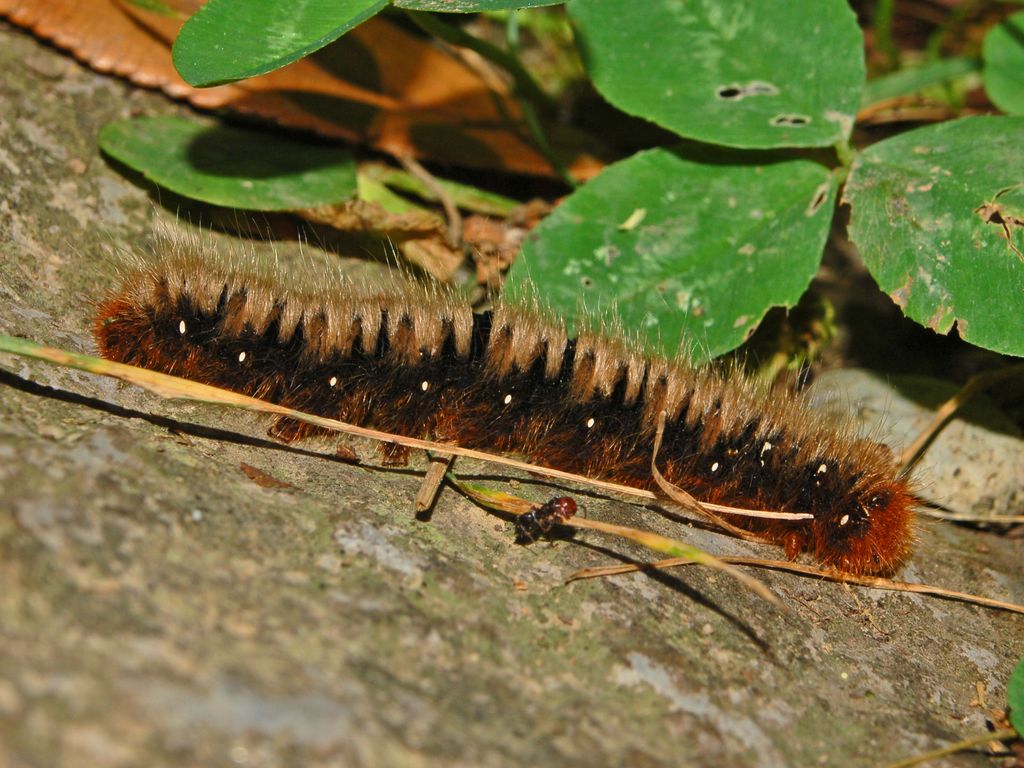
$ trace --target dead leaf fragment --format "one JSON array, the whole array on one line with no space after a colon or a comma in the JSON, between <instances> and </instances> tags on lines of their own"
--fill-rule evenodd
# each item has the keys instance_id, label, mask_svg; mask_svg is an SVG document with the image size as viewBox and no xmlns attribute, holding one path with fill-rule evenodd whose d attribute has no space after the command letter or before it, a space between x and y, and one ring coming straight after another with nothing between
<instances>
[{"instance_id":1,"label":"dead leaf fragment","mask_svg":"<svg viewBox=\"0 0 1024 768\"><path fill-rule=\"evenodd\" d=\"M1024 230L1024 215L1017 215L1005 209L1002 204L994 200L983 204L974 210L984 223L996 225L1002 229L1002 236L1007 242L1008 247L1015 253L1024 264L1024 253L1013 243L1014 231Z\"/></svg>"},{"instance_id":2,"label":"dead leaf fragment","mask_svg":"<svg viewBox=\"0 0 1024 768\"><path fill-rule=\"evenodd\" d=\"M500 287L503 274L507 271L519 253L523 239L550 211L552 207L548 202L538 198L530 201L517 208L504 219L480 215L469 216L464 221L463 238L472 255L476 268L476 283L493 290Z\"/></svg>"},{"instance_id":3,"label":"dead leaf fragment","mask_svg":"<svg viewBox=\"0 0 1024 768\"><path fill-rule=\"evenodd\" d=\"M244 462L240 462L239 467L245 475L259 486L263 488L274 489L293 489L296 487L292 484L278 479L258 468L250 465Z\"/></svg>"},{"instance_id":4,"label":"dead leaf fragment","mask_svg":"<svg viewBox=\"0 0 1024 768\"><path fill-rule=\"evenodd\" d=\"M350 235L361 235L386 241L399 250L406 261L442 282L449 282L465 259L462 248L449 245L447 227L443 219L430 211L410 211L403 213L390 213L377 203L354 200L334 205L318 207L296 211L297 215L312 223L328 226Z\"/></svg>"},{"instance_id":5,"label":"dead leaf fragment","mask_svg":"<svg viewBox=\"0 0 1024 768\"><path fill-rule=\"evenodd\" d=\"M224 109L289 127L309 130L326 137L365 144L396 156L411 155L454 165L546 176L555 172L527 138L516 101L505 90L497 91L462 61L379 15L318 52L279 70L240 82L204 89L193 88L184 82L173 67L170 50L181 24L203 4L198 0L168 0L164 3L134 3L122 0L0 0L0 15L70 53L95 70L125 78L138 85L162 90L201 109ZM592 152L580 149L594 140L558 128L551 136L576 178L587 179L603 166Z\"/></svg>"},{"instance_id":6,"label":"dead leaf fragment","mask_svg":"<svg viewBox=\"0 0 1024 768\"><path fill-rule=\"evenodd\" d=\"M347 445L341 444L335 449L335 456L342 461L358 464L361 462L361 458L357 452L351 447Z\"/></svg>"}]
</instances>

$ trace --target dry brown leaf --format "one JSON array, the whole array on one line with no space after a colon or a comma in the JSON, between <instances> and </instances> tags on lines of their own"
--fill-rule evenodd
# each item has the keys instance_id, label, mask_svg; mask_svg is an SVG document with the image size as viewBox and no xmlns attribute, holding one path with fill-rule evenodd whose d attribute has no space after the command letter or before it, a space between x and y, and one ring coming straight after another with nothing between
<instances>
[{"instance_id":1,"label":"dry brown leaf","mask_svg":"<svg viewBox=\"0 0 1024 768\"><path fill-rule=\"evenodd\" d=\"M551 211L551 204L539 198L527 202L502 219L481 215L468 216L464 221L463 234L464 240L473 255L476 271L476 283L494 290L500 286L503 275L518 255L522 241L531 229Z\"/></svg>"},{"instance_id":2,"label":"dry brown leaf","mask_svg":"<svg viewBox=\"0 0 1024 768\"><path fill-rule=\"evenodd\" d=\"M243 473L260 487L270 489L295 489L294 485L285 481L280 480L258 468L241 461L239 466Z\"/></svg>"},{"instance_id":3,"label":"dry brown leaf","mask_svg":"<svg viewBox=\"0 0 1024 768\"><path fill-rule=\"evenodd\" d=\"M342 443L335 449L335 456L340 460L356 464L361 463L361 458L357 452L351 447Z\"/></svg>"},{"instance_id":4,"label":"dry brown leaf","mask_svg":"<svg viewBox=\"0 0 1024 768\"><path fill-rule=\"evenodd\" d=\"M157 89L204 109L225 109L290 127L311 130L323 136L366 144L396 156L411 155L453 165L547 176L555 175L549 164L533 146L521 125L510 126L501 113L519 116L518 105L505 93L494 93L478 74L428 41L411 34L378 15L329 46L282 69L237 83L198 90L186 84L172 66L170 47L182 23L202 4L197 0L168 0L177 13L169 16L120 0L0 0L0 15L63 48L94 69L126 78L139 85ZM562 149L571 172L580 179L590 178L603 164L583 148L583 137L559 128L551 138Z\"/></svg>"},{"instance_id":5,"label":"dry brown leaf","mask_svg":"<svg viewBox=\"0 0 1024 768\"><path fill-rule=\"evenodd\" d=\"M328 226L350 235L365 235L373 238L386 240L401 252L406 261L442 282L449 282L465 258L462 249L449 244L447 227L442 218L428 211L411 211L399 214L390 213L377 203L354 200L338 204L301 210L294 213L311 223Z\"/></svg>"},{"instance_id":6,"label":"dry brown leaf","mask_svg":"<svg viewBox=\"0 0 1024 768\"><path fill-rule=\"evenodd\" d=\"M437 215L425 210L408 211L403 213L390 213L377 203L359 200L299 210L297 214L309 221L334 227L341 230L363 233L376 236L386 236L397 242L404 240L435 236L439 233L443 233L445 226L444 221Z\"/></svg>"}]
</instances>

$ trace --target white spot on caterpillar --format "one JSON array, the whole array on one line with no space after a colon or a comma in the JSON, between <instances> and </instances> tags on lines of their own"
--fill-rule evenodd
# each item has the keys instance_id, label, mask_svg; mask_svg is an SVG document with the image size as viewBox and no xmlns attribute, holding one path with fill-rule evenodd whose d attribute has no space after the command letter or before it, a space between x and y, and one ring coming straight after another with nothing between
<instances>
[{"instance_id":1,"label":"white spot on caterpillar","mask_svg":"<svg viewBox=\"0 0 1024 768\"><path fill-rule=\"evenodd\" d=\"M511 394L506 394L503 399L503 404L507 405L511 403L513 398Z\"/></svg>"},{"instance_id":2,"label":"white spot on caterpillar","mask_svg":"<svg viewBox=\"0 0 1024 768\"><path fill-rule=\"evenodd\" d=\"M711 470L712 472L716 472L718 470L720 466L719 462L715 461L711 466Z\"/></svg>"},{"instance_id":3,"label":"white spot on caterpillar","mask_svg":"<svg viewBox=\"0 0 1024 768\"><path fill-rule=\"evenodd\" d=\"M766 441L762 447L760 454L763 457L765 453L772 451L773 446L771 443Z\"/></svg>"},{"instance_id":4,"label":"white spot on caterpillar","mask_svg":"<svg viewBox=\"0 0 1024 768\"><path fill-rule=\"evenodd\" d=\"M587 420L586 425L588 429L589 429L594 427L596 423L596 420L592 417L591 417Z\"/></svg>"},{"instance_id":5,"label":"white spot on caterpillar","mask_svg":"<svg viewBox=\"0 0 1024 768\"><path fill-rule=\"evenodd\" d=\"M245 361L247 354L244 350L243 353L242 351L238 356L238 362L240 363Z\"/></svg>"},{"instance_id":6,"label":"white spot on caterpillar","mask_svg":"<svg viewBox=\"0 0 1024 768\"><path fill-rule=\"evenodd\" d=\"M841 517L839 522L840 526L844 526L849 523L850 519L850 518L849 514L845 514Z\"/></svg>"},{"instance_id":7,"label":"white spot on caterpillar","mask_svg":"<svg viewBox=\"0 0 1024 768\"><path fill-rule=\"evenodd\" d=\"M822 474L826 473L828 468L826 463L822 463L817 469L816 474Z\"/></svg>"},{"instance_id":8,"label":"white spot on caterpillar","mask_svg":"<svg viewBox=\"0 0 1024 768\"><path fill-rule=\"evenodd\" d=\"M430 385L429 381L425 380L421 383L421 390L424 392L428 391L430 387Z\"/></svg>"},{"instance_id":9,"label":"white spot on caterpillar","mask_svg":"<svg viewBox=\"0 0 1024 768\"><path fill-rule=\"evenodd\" d=\"M184 320L180 320L178 327L179 332L181 335L185 335L187 329L186 324Z\"/></svg>"},{"instance_id":10,"label":"white spot on caterpillar","mask_svg":"<svg viewBox=\"0 0 1024 768\"><path fill-rule=\"evenodd\" d=\"M332 376L329 380L328 382L330 387L332 387L332 388L336 386L338 382L338 378L336 376Z\"/></svg>"}]
</instances>

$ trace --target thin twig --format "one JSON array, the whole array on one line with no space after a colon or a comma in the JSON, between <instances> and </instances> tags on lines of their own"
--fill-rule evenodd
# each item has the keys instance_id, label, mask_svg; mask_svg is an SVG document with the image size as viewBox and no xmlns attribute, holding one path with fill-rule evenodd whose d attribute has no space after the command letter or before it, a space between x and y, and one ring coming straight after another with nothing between
<instances>
[{"instance_id":1,"label":"thin twig","mask_svg":"<svg viewBox=\"0 0 1024 768\"><path fill-rule=\"evenodd\" d=\"M624 494L657 499L652 492L581 476L471 449L385 433L306 413L215 387L137 367L46 346L24 339L0 334L0 352L7 352L126 381L169 399L180 399L240 408L288 417L330 430L440 453L465 456L512 467L539 474L589 485ZM826 571L790 562L728 556L716 558L723 563L771 568L820 577L829 580L876 588L929 594L1024 614L1024 606L926 585L896 582L885 579ZM646 568L661 568L698 563L692 556L660 561L649 565L631 565L600 569L588 569L573 575L570 580L628 572ZM702 503L703 508L743 515L742 510ZM638 532L649 537L658 535Z\"/></svg>"},{"instance_id":2,"label":"thin twig","mask_svg":"<svg viewBox=\"0 0 1024 768\"><path fill-rule=\"evenodd\" d=\"M594 530L632 540L661 552L668 548L692 550L691 554L679 558L692 565L704 565L723 572L737 580L745 587L780 609L789 610L787 606L763 583L751 577L729 564L726 560L684 543L645 531L589 519L576 518L562 522L567 526Z\"/></svg>"},{"instance_id":3,"label":"thin twig","mask_svg":"<svg viewBox=\"0 0 1024 768\"><path fill-rule=\"evenodd\" d=\"M927 507L917 506L917 511L921 514L937 519L952 522L966 522L998 524L996 525L1024 523L1024 515L995 515L947 512Z\"/></svg>"},{"instance_id":4,"label":"thin twig","mask_svg":"<svg viewBox=\"0 0 1024 768\"><path fill-rule=\"evenodd\" d=\"M718 555L718 559L726 563L778 570L816 577L829 581L856 585L874 589L918 593L1024 614L1024 605L1016 604L929 585L895 581L879 577L858 575L823 569L792 562L740 556L726 556ZM583 569L571 575L568 581L602 577L652 569L663 569L693 564L688 558L672 558L646 564L629 564Z\"/></svg>"},{"instance_id":5,"label":"thin twig","mask_svg":"<svg viewBox=\"0 0 1024 768\"><path fill-rule=\"evenodd\" d=\"M939 432L958 410L962 407L978 392L1012 377L1024 373L1024 364L1020 364L998 370L976 375L970 379L959 392L940 406L929 424L903 453L899 460L899 474L904 475L911 469Z\"/></svg>"},{"instance_id":6,"label":"thin twig","mask_svg":"<svg viewBox=\"0 0 1024 768\"><path fill-rule=\"evenodd\" d=\"M707 552L685 542L655 533L634 528L581 518L562 518L559 525L582 529L588 529L630 540L661 554L668 554L685 559L692 564L703 565L725 573L735 579L743 586L782 610L790 610L766 585ZM482 506L518 516L534 511L537 507L529 501L495 489L460 480L451 472L446 476L452 484L474 501Z\"/></svg>"},{"instance_id":7,"label":"thin twig","mask_svg":"<svg viewBox=\"0 0 1024 768\"><path fill-rule=\"evenodd\" d=\"M445 212L448 225L448 243L453 248L461 248L463 239L463 221L460 211L449 193L437 179L411 155L406 154L397 157L399 161L409 173L424 183L441 204Z\"/></svg>"},{"instance_id":8,"label":"thin twig","mask_svg":"<svg viewBox=\"0 0 1024 768\"><path fill-rule=\"evenodd\" d=\"M657 467L656 461L663 439L667 417L666 411L662 410L659 414L656 433L651 458L651 469L653 477L661 490L682 507L703 516L722 529L739 538L750 540L760 541L761 537L731 524L708 509L708 505L699 502L690 494L667 481Z\"/></svg>"},{"instance_id":9,"label":"thin twig","mask_svg":"<svg viewBox=\"0 0 1024 768\"><path fill-rule=\"evenodd\" d=\"M0 335L0 350L127 381L169 399L182 399L216 404L287 417L329 430L412 448L467 457L510 467L534 474L581 484L611 492L657 502L665 502L664 498L648 490L596 479L503 456L450 444L392 434L306 413L215 387L137 367L45 346L23 339ZM704 502L703 508L735 515L790 520L804 520L812 518L810 514L747 510Z\"/></svg>"},{"instance_id":10,"label":"thin twig","mask_svg":"<svg viewBox=\"0 0 1024 768\"><path fill-rule=\"evenodd\" d=\"M889 764L886 768L909 768L949 755L994 741L1006 741L1021 737L1012 729L1005 729L972 737L936 750L920 754L910 758Z\"/></svg>"},{"instance_id":11,"label":"thin twig","mask_svg":"<svg viewBox=\"0 0 1024 768\"><path fill-rule=\"evenodd\" d=\"M414 509L416 513L424 512L432 507L436 499L445 476L454 462L455 457L450 454L435 454L430 456L429 466L422 480L414 500Z\"/></svg>"}]
</instances>

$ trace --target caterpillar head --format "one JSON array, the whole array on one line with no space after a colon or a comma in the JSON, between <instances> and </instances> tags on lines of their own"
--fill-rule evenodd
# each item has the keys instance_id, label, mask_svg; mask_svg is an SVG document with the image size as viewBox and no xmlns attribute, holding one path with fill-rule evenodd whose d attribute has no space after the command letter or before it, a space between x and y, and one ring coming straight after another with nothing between
<instances>
[{"instance_id":1,"label":"caterpillar head","mask_svg":"<svg viewBox=\"0 0 1024 768\"><path fill-rule=\"evenodd\" d=\"M864 489L838 505L817 516L813 524L813 541L809 543L814 555L823 565L854 574L883 576L892 574L909 555L912 539L912 497L904 480L894 480Z\"/></svg>"}]
</instances>

